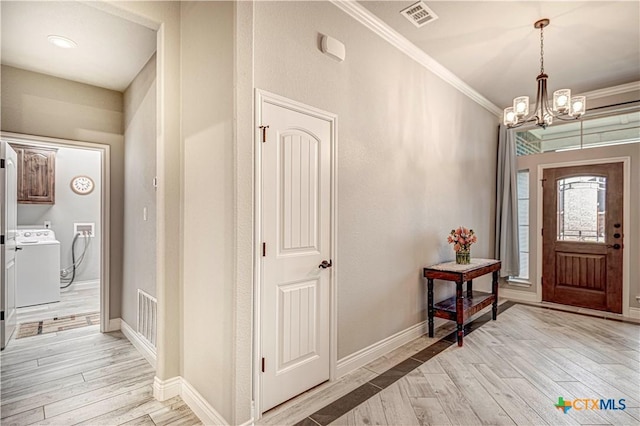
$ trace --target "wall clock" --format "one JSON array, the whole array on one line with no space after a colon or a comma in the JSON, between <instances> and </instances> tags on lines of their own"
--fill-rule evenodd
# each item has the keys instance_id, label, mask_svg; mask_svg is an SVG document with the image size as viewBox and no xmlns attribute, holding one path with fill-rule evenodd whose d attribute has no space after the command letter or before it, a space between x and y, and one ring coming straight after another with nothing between
<instances>
[{"instance_id":1,"label":"wall clock","mask_svg":"<svg viewBox=\"0 0 640 426\"><path fill-rule=\"evenodd\" d=\"M93 181L90 177L86 176L75 176L71 181L70 185L72 190L76 193L80 195L86 195L92 192L95 186Z\"/></svg>"}]
</instances>

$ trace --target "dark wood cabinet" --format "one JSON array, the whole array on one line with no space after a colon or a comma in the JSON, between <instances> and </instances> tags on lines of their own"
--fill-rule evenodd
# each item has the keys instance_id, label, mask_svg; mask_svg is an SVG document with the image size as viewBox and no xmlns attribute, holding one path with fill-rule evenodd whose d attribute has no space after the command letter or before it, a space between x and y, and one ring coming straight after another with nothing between
<instances>
[{"instance_id":1,"label":"dark wood cabinet","mask_svg":"<svg viewBox=\"0 0 640 426\"><path fill-rule=\"evenodd\" d=\"M57 150L54 148L36 147L23 145L12 144L12 148L16 151L18 158L17 175L17 183L18 203L25 204L55 204L55 155Z\"/></svg>"}]
</instances>

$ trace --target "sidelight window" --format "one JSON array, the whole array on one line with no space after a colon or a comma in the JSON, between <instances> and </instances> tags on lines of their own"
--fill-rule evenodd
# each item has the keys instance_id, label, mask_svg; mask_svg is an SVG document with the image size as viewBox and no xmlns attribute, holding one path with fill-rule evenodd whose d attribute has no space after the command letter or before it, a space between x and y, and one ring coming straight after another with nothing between
<instances>
[{"instance_id":1,"label":"sidelight window","mask_svg":"<svg viewBox=\"0 0 640 426\"><path fill-rule=\"evenodd\" d=\"M529 170L521 170L517 172L517 189L518 211L518 226L519 248L519 262L520 270L518 276L514 276L510 277L510 281L528 283L530 274L529 271L530 258L529 245L529 207L530 203L529 182L530 174Z\"/></svg>"}]
</instances>

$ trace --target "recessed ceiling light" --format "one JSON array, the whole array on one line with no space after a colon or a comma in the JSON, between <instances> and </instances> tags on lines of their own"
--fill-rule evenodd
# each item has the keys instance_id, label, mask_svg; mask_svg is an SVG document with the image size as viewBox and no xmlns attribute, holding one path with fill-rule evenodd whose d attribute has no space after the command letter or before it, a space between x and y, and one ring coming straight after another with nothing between
<instances>
[{"instance_id":1,"label":"recessed ceiling light","mask_svg":"<svg viewBox=\"0 0 640 426\"><path fill-rule=\"evenodd\" d=\"M54 35L49 35L48 38L49 42L54 45L58 47L69 49L70 48L77 48L78 46L76 42L68 38L62 36Z\"/></svg>"}]
</instances>

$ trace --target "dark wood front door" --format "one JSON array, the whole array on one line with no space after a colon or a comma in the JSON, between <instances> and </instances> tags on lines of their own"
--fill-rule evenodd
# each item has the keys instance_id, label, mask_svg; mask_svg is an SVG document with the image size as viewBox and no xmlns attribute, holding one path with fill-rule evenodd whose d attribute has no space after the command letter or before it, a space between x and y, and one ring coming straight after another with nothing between
<instances>
[{"instance_id":1,"label":"dark wood front door","mask_svg":"<svg viewBox=\"0 0 640 426\"><path fill-rule=\"evenodd\" d=\"M542 294L545 301L618 313L622 313L623 224L623 163L604 164L545 169L543 184L543 264Z\"/></svg>"}]
</instances>

